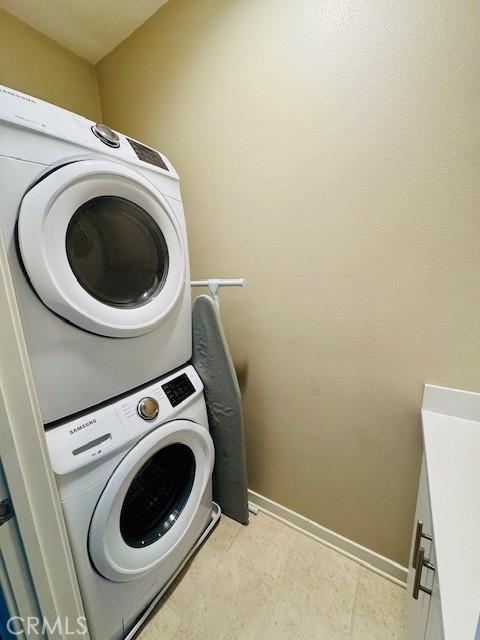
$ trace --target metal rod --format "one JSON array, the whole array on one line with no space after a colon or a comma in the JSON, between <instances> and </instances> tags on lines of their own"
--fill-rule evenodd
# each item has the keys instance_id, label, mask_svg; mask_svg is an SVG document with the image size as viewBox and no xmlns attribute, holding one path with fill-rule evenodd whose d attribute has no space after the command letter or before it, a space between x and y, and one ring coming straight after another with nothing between
<instances>
[{"instance_id":1,"label":"metal rod","mask_svg":"<svg viewBox=\"0 0 480 640\"><path fill-rule=\"evenodd\" d=\"M423 567L436 572L436 567L428 560L424 558L425 551L423 547L419 547L417 555L417 561L415 569L415 575L414 580L413 591L412 595L414 599L418 599L420 590L421 591L431 596L432 594L432 590L426 587L421 584L422 570Z\"/></svg>"},{"instance_id":2,"label":"metal rod","mask_svg":"<svg viewBox=\"0 0 480 640\"><path fill-rule=\"evenodd\" d=\"M412 565L414 569L417 565L417 558L422 536L423 522L421 521L417 521L415 540L413 555L412 560Z\"/></svg>"},{"instance_id":3,"label":"metal rod","mask_svg":"<svg viewBox=\"0 0 480 640\"><path fill-rule=\"evenodd\" d=\"M436 566L431 563L430 561L425 559L423 563L423 566L430 570L435 571L436 571Z\"/></svg>"},{"instance_id":4,"label":"metal rod","mask_svg":"<svg viewBox=\"0 0 480 640\"><path fill-rule=\"evenodd\" d=\"M424 560L424 548L420 547L417 554L417 559L416 563L414 581L413 588L413 592L412 594L413 598L417 600L419 597L419 593L421 589L421 579Z\"/></svg>"},{"instance_id":5,"label":"metal rod","mask_svg":"<svg viewBox=\"0 0 480 640\"><path fill-rule=\"evenodd\" d=\"M236 279L209 279L205 280L191 281L191 287L208 287L212 284L215 284L219 287L226 286L230 287L235 286L241 287L245 286L245 278L238 278Z\"/></svg>"},{"instance_id":6,"label":"metal rod","mask_svg":"<svg viewBox=\"0 0 480 640\"><path fill-rule=\"evenodd\" d=\"M195 281L191 281L191 287L208 287L216 306L218 312L219 310L219 289L222 287L241 287L245 286L245 278L238 278L236 279L212 279Z\"/></svg>"},{"instance_id":7,"label":"metal rod","mask_svg":"<svg viewBox=\"0 0 480 640\"><path fill-rule=\"evenodd\" d=\"M412 565L415 569L417 561L418 552L422 538L428 541L433 541L432 536L428 534L423 531L423 521L417 521L414 549L412 560Z\"/></svg>"}]
</instances>

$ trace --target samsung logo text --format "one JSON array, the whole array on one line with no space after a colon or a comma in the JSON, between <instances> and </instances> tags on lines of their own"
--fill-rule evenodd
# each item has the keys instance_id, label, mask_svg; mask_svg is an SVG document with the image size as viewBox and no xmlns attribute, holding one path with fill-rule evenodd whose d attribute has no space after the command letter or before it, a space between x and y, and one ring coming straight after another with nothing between
<instances>
[{"instance_id":1,"label":"samsung logo text","mask_svg":"<svg viewBox=\"0 0 480 640\"><path fill-rule=\"evenodd\" d=\"M69 430L70 435L72 435L89 427L96 423L96 419L94 417L93 419L81 424L76 426Z\"/></svg>"}]
</instances>

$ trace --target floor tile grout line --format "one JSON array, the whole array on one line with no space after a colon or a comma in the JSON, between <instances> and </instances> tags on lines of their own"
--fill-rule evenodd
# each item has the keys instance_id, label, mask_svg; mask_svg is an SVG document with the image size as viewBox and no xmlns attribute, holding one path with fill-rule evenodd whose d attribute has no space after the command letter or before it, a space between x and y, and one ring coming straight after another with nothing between
<instances>
[{"instance_id":1,"label":"floor tile grout line","mask_svg":"<svg viewBox=\"0 0 480 640\"><path fill-rule=\"evenodd\" d=\"M232 546L234 542L240 533L240 532L245 525L238 523L240 526L240 528L238 528L227 545L224 551L228 553Z\"/></svg>"},{"instance_id":2,"label":"floor tile grout line","mask_svg":"<svg viewBox=\"0 0 480 640\"><path fill-rule=\"evenodd\" d=\"M358 598L359 594L361 578L361 571L359 570L357 578L357 582L356 586L353 606L351 615L348 635L353 638L354 623L358 602Z\"/></svg>"},{"instance_id":3,"label":"floor tile grout line","mask_svg":"<svg viewBox=\"0 0 480 640\"><path fill-rule=\"evenodd\" d=\"M179 635L179 633L185 621L184 621L183 617L178 614L176 614L178 617L180 621L180 622L173 636L172 640L175 640Z\"/></svg>"},{"instance_id":4,"label":"floor tile grout line","mask_svg":"<svg viewBox=\"0 0 480 640\"><path fill-rule=\"evenodd\" d=\"M183 580L187 577L189 568L195 563L195 561L211 540L209 537L205 543L197 552L190 562L184 568L177 578L179 578L179 582L175 583L175 587L169 594L169 596L165 602L166 604L169 602L170 598ZM221 549L215 551L213 558L209 561L213 563L212 570L208 578L204 580L204 583L209 583L214 577L220 564L223 555L227 555L227 552ZM181 611L174 605L174 600L170 603L169 607L187 623L185 624L189 624L189 620L185 618L185 614L188 615L189 607L185 613Z\"/></svg>"},{"instance_id":5,"label":"floor tile grout line","mask_svg":"<svg viewBox=\"0 0 480 640\"><path fill-rule=\"evenodd\" d=\"M206 582L210 583L213 580L218 571L223 557L233 561L234 560L244 565L247 570L251 571L251 567L247 563L242 560L244 559L237 558L233 555L229 554L225 549L217 550L215 555L217 558L215 566ZM182 619L186 624L191 626L200 636L204 640L209 640L201 630L194 624L194 620L191 616L187 619L182 617ZM222 640L224 640L229 636L229 629L226 633ZM240 530L240 528L233 538L232 541L236 538Z\"/></svg>"},{"instance_id":6,"label":"floor tile grout line","mask_svg":"<svg viewBox=\"0 0 480 640\"><path fill-rule=\"evenodd\" d=\"M279 595L282 583L283 584L286 572L286 564L282 569L280 573L276 578L272 580L272 591L274 595L266 613L264 621L264 625L259 631L256 635L256 638L253 640L262 640L260 634L264 629L268 628L268 626L273 617L273 613L279 599ZM254 517L258 517L259 514ZM267 579L270 579L269 575Z\"/></svg>"},{"instance_id":7,"label":"floor tile grout line","mask_svg":"<svg viewBox=\"0 0 480 640\"><path fill-rule=\"evenodd\" d=\"M191 621L184 621L186 625L187 625L193 628L203 640L208 640L208 637Z\"/></svg>"},{"instance_id":8,"label":"floor tile grout line","mask_svg":"<svg viewBox=\"0 0 480 640\"><path fill-rule=\"evenodd\" d=\"M265 616L264 623L264 627L262 628L267 628L273 615L273 611L278 601L278 596L280 588L280 584L281 576L283 576L283 571L281 575L273 582L272 587L272 592L273 594L272 601L269 606ZM260 631L256 636L256 640L263 640L259 635Z\"/></svg>"}]
</instances>

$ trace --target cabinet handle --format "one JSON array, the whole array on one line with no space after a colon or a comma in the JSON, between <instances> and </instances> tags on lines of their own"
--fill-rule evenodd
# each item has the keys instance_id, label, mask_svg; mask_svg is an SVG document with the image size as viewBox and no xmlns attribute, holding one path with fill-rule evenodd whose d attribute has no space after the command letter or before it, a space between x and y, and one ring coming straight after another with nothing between
<instances>
[{"instance_id":1,"label":"cabinet handle","mask_svg":"<svg viewBox=\"0 0 480 640\"><path fill-rule=\"evenodd\" d=\"M420 590L421 591L429 595L432 595L432 591L428 588L421 585L422 570L424 566L425 567L435 572L436 568L429 560L425 560L425 551L423 547L419 547L417 555L417 560L415 568L415 575L414 580L413 591L412 595L414 599L418 599Z\"/></svg>"},{"instance_id":2,"label":"cabinet handle","mask_svg":"<svg viewBox=\"0 0 480 640\"><path fill-rule=\"evenodd\" d=\"M431 541L433 540L432 536L423 532L423 521L417 521L414 549L412 560L412 567L416 569L418 559L418 555L421 542L422 538Z\"/></svg>"}]
</instances>

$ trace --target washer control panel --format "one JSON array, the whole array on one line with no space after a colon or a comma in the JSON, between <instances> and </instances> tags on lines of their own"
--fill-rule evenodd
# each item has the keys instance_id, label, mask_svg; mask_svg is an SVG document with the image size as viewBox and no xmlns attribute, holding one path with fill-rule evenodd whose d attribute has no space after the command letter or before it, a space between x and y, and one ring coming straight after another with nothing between
<instances>
[{"instance_id":1,"label":"washer control panel","mask_svg":"<svg viewBox=\"0 0 480 640\"><path fill-rule=\"evenodd\" d=\"M189 409L202 394L203 384L194 368L189 365L181 370L162 378L157 381L109 403L84 413L47 430L46 438L53 469L57 475L63 475L95 462L106 455L110 455L129 446L149 431L179 416L189 415Z\"/></svg>"},{"instance_id":2,"label":"washer control panel","mask_svg":"<svg viewBox=\"0 0 480 640\"><path fill-rule=\"evenodd\" d=\"M162 387L172 407L175 407L190 396L195 393L195 388L187 375L184 373L179 376L162 385Z\"/></svg>"}]
</instances>

